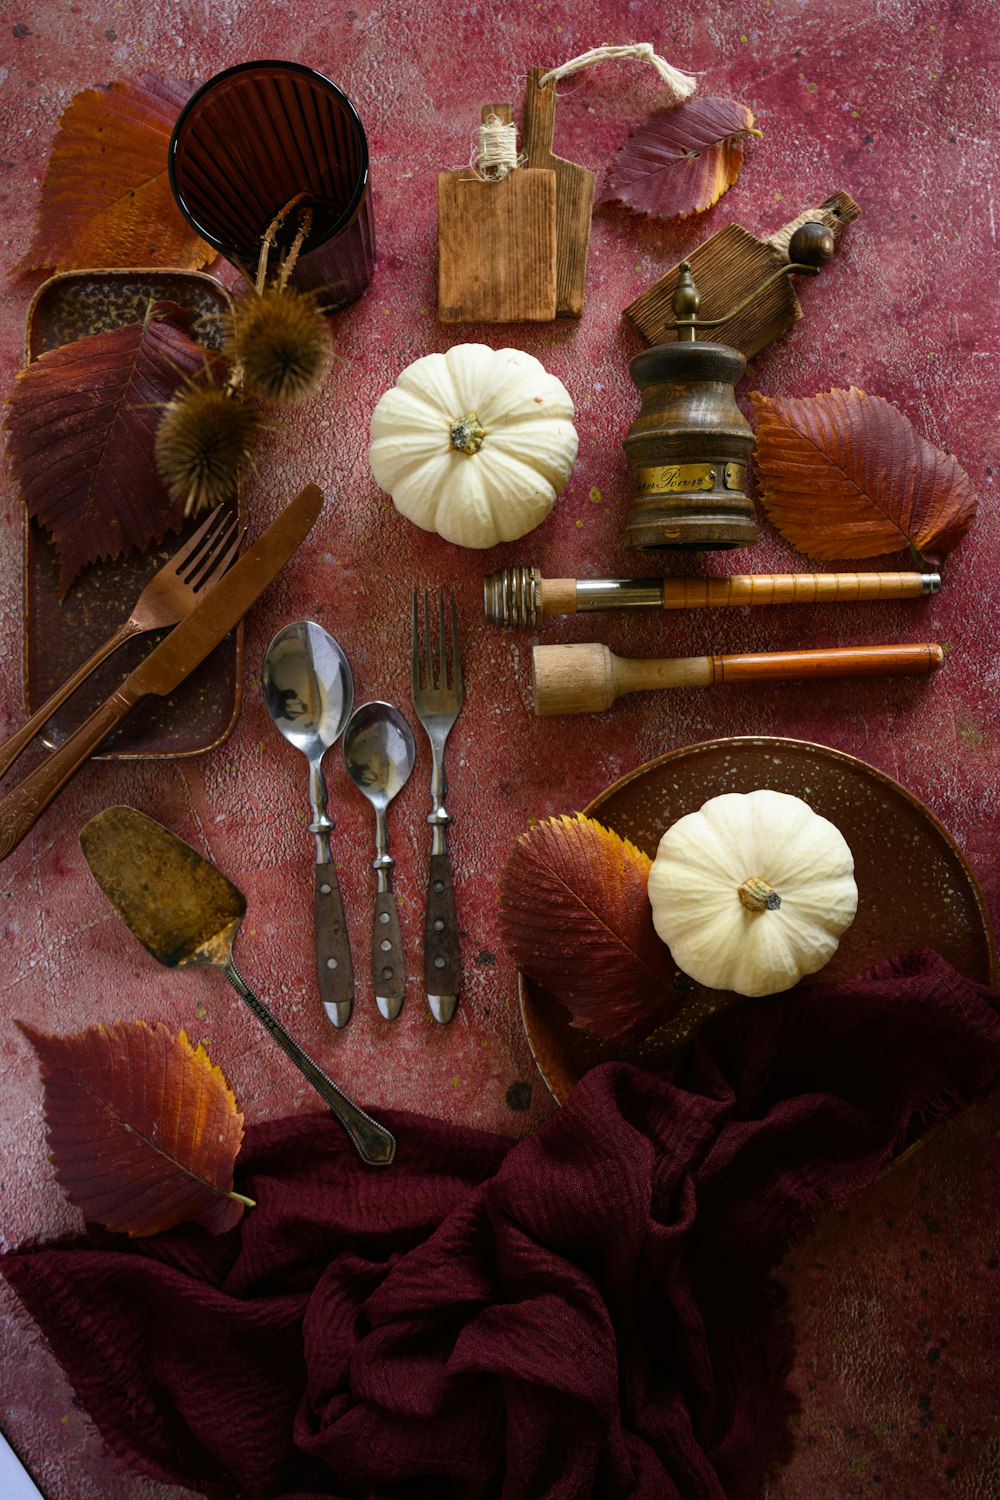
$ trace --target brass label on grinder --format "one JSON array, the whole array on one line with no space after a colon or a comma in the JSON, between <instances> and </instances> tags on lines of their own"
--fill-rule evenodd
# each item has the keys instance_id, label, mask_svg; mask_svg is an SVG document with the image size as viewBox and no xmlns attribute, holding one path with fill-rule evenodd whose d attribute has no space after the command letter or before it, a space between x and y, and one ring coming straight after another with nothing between
<instances>
[{"instance_id":1,"label":"brass label on grinder","mask_svg":"<svg viewBox=\"0 0 1000 1500\"><path fill-rule=\"evenodd\" d=\"M724 473L724 488L731 490L742 491L744 486L745 466L737 463L726 463Z\"/></svg>"},{"instance_id":2,"label":"brass label on grinder","mask_svg":"<svg viewBox=\"0 0 1000 1500\"><path fill-rule=\"evenodd\" d=\"M662 493L684 492L694 490L710 490L716 485L717 473L715 468L704 463L660 466L640 469L635 473L636 495L640 497Z\"/></svg>"}]
</instances>

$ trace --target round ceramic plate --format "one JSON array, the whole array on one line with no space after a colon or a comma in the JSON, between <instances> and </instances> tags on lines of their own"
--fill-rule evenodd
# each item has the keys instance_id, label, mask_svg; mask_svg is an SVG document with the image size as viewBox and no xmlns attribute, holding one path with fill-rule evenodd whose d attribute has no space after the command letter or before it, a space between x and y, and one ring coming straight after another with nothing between
<instances>
[{"instance_id":1,"label":"round ceramic plate","mask_svg":"<svg viewBox=\"0 0 1000 1500\"><path fill-rule=\"evenodd\" d=\"M988 914L977 881L952 837L924 805L891 778L851 756L831 748L783 738L746 737L717 740L670 752L641 766L607 788L583 810L653 857L665 828L718 794L768 788L795 794L841 829L854 855L859 904L857 917L842 939L836 955L815 979L844 980L899 952L924 944L938 950L962 975L986 983L996 982L996 952ZM653 1070L669 1061L707 1015L741 1000L734 993L703 988L679 973L675 979L681 1002L668 1021L640 1042L620 1048L604 1047L570 1024L569 1012L544 990L519 975L519 994L523 1024L535 1061L553 1096L561 1103L588 1068L607 1060L625 1060Z\"/></svg>"}]
</instances>

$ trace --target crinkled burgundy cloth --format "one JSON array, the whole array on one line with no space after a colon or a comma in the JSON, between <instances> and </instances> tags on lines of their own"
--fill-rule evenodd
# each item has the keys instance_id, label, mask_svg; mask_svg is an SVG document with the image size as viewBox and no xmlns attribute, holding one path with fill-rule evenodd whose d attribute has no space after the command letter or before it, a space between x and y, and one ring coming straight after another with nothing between
<instances>
[{"instance_id":1,"label":"crinkled burgundy cloth","mask_svg":"<svg viewBox=\"0 0 1000 1500\"><path fill-rule=\"evenodd\" d=\"M520 1144L418 1116L392 1115L400 1152L392 1169L366 1170L332 1120L319 1113L250 1128L238 1163L237 1186L259 1205L219 1239L190 1227L138 1242L94 1233L90 1243L20 1252L0 1262L108 1443L134 1470L217 1496L453 1500L656 1500L754 1497L787 1445L789 1332L769 1269L820 1208L866 1183L920 1125L980 1093L1000 1075L999 1000L928 953L907 955L856 981L745 1003L712 1020L671 1080L611 1062L589 1072L553 1123Z\"/></svg>"}]
</instances>

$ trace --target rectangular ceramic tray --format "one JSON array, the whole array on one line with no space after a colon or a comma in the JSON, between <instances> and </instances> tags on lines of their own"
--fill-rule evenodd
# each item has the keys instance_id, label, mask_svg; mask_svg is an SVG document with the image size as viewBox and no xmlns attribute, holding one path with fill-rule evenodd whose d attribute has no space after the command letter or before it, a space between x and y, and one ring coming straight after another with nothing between
<instances>
[{"instance_id":1,"label":"rectangular ceramic tray","mask_svg":"<svg viewBox=\"0 0 1000 1500\"><path fill-rule=\"evenodd\" d=\"M205 517L196 518L149 550L87 567L63 601L58 598L58 558L49 537L25 512L24 543L24 695L27 714L36 711L65 678L122 624L149 578L172 556ZM153 269L112 269L61 273L41 285L26 315L25 364L45 352L85 336L142 320L151 301L170 300L197 319L197 338L209 348L219 347L222 315L232 307L228 291L213 278L203 273ZM239 625L180 687L166 699L152 697L143 701L102 748L102 757L131 758L177 757L203 753L222 743L234 729L241 706L243 633ZM49 746L61 744L163 637L163 631L136 637L109 658L50 720L42 737Z\"/></svg>"}]
</instances>

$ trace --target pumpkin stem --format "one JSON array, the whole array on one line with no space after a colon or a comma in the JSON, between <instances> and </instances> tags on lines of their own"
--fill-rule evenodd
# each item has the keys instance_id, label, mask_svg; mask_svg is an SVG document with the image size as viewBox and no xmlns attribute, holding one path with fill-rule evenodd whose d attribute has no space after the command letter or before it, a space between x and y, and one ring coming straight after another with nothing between
<instances>
[{"instance_id":1,"label":"pumpkin stem","mask_svg":"<svg viewBox=\"0 0 1000 1500\"><path fill-rule=\"evenodd\" d=\"M762 877L752 875L738 887L739 899L746 909L753 912L778 909L781 904L781 897Z\"/></svg>"},{"instance_id":2,"label":"pumpkin stem","mask_svg":"<svg viewBox=\"0 0 1000 1500\"><path fill-rule=\"evenodd\" d=\"M478 452L482 446L486 434L480 425L475 412L470 411L459 421L450 427L450 442L458 449L469 456Z\"/></svg>"}]
</instances>

